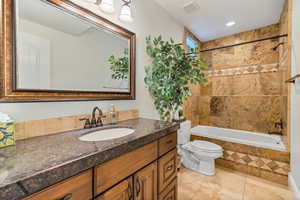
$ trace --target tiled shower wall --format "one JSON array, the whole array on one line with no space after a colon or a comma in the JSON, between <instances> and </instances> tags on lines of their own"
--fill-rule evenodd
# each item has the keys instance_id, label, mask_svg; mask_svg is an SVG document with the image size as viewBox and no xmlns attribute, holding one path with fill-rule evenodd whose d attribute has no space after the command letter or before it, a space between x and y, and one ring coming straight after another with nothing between
<instances>
[{"instance_id":1,"label":"tiled shower wall","mask_svg":"<svg viewBox=\"0 0 300 200\"><path fill-rule=\"evenodd\" d=\"M284 37L279 39L280 44L281 43L285 43L279 48L279 64L281 71L282 69L284 79L286 80L290 78L291 74L291 57L290 52L288 46L288 37ZM289 30L288 23L288 2L290 1L286 1L286 3L280 19L280 33L281 35L288 34ZM284 141L288 148L290 147L289 142L290 138L289 134L290 130L287 130L287 127L284 128L286 128L284 138L283 136ZM286 110L288 110L289 104L290 99L288 97L287 99ZM289 85L285 83L285 89L287 94L289 94L287 86ZM287 118L288 122L289 121L291 119ZM286 126L288 126L289 126L287 122Z\"/></svg>"},{"instance_id":2,"label":"tiled shower wall","mask_svg":"<svg viewBox=\"0 0 300 200\"><path fill-rule=\"evenodd\" d=\"M273 125L281 119L286 123L286 116L285 107L287 103L286 96L285 75L279 64L279 52L271 49L279 43L279 39L258 42L202 53L201 57L209 64L209 69L207 75L209 81L208 85L200 87L199 106L199 124L235 129L245 130L265 133L277 131ZM238 43L245 41L250 41L278 35L280 30L279 24L256 30L209 42L203 44L203 49L206 49Z\"/></svg>"},{"instance_id":3,"label":"tiled shower wall","mask_svg":"<svg viewBox=\"0 0 300 200\"><path fill-rule=\"evenodd\" d=\"M274 39L227 48L211 51L201 53L201 57L209 64L207 71L208 84L204 86L193 86L193 97L187 101L186 108L190 109L189 113L185 111L186 117L193 121L193 125L207 125L219 127L251 131L266 133L271 132L278 131L273 125L282 119L286 125L287 115L286 111L287 101L287 89L284 83L286 79L286 65L279 65L280 50L274 51L271 49L280 42L280 39ZM276 36L280 34L281 24L277 24L266 27L207 42L202 44L202 50L219 47Z\"/></svg>"}]
</instances>

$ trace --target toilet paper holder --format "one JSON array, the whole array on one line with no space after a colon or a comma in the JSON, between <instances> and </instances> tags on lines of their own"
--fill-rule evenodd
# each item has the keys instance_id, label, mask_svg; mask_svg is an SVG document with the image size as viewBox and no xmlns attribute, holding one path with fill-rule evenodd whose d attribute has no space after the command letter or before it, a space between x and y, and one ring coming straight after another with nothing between
<instances>
[{"instance_id":1,"label":"toilet paper holder","mask_svg":"<svg viewBox=\"0 0 300 200\"><path fill-rule=\"evenodd\" d=\"M300 74L298 74L285 81L285 83L291 83L295 84L297 78L300 78Z\"/></svg>"}]
</instances>

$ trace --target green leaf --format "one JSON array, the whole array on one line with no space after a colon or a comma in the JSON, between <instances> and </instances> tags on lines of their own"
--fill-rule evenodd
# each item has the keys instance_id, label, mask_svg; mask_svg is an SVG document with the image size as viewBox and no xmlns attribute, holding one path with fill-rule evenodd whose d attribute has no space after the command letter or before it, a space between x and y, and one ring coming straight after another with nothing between
<instances>
[{"instance_id":1,"label":"green leaf","mask_svg":"<svg viewBox=\"0 0 300 200\"><path fill-rule=\"evenodd\" d=\"M110 64L111 65L110 68L113 73L112 74L112 79L119 80L128 80L129 72L129 55L128 57L129 52L128 48L125 48L123 52L125 57L117 58L113 55L109 57L108 61Z\"/></svg>"}]
</instances>

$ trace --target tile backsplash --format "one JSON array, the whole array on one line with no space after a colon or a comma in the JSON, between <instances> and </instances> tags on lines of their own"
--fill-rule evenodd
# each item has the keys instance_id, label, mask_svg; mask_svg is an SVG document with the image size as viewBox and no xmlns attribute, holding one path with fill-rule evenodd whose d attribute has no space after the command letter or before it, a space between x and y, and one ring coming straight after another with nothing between
<instances>
[{"instance_id":1,"label":"tile backsplash","mask_svg":"<svg viewBox=\"0 0 300 200\"><path fill-rule=\"evenodd\" d=\"M79 120L80 118L91 117L89 113L84 115L80 115L64 117L36 120L26 121L17 123L15 128L16 132L16 140L28 139L29 138L54 134L61 132L74 130L84 128L84 122ZM134 119L139 117L139 110L124 110L117 112L117 117L118 121L121 121L130 119ZM108 123L108 117L102 119L104 124ZM104 113L105 116L108 116L108 114Z\"/></svg>"}]
</instances>

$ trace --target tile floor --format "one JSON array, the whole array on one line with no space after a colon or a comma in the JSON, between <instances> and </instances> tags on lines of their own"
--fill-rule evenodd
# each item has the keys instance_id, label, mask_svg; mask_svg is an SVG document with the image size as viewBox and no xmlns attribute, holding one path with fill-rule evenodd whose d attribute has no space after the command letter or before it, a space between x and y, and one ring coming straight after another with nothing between
<instances>
[{"instance_id":1,"label":"tile floor","mask_svg":"<svg viewBox=\"0 0 300 200\"><path fill-rule=\"evenodd\" d=\"M217 174L211 177L203 175L187 169L186 168L182 168L179 173L179 184L178 199L181 200L293 200L292 195L287 186L285 186L270 182L262 179L237 172L229 169L221 168L217 168Z\"/></svg>"}]
</instances>

